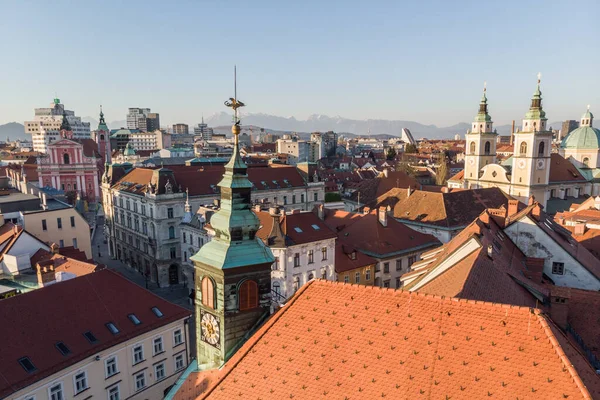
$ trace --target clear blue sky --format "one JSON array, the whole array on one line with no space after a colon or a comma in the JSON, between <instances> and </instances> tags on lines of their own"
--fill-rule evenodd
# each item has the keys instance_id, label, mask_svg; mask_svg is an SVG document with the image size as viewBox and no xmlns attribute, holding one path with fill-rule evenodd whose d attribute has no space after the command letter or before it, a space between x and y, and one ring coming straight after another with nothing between
<instances>
[{"instance_id":1,"label":"clear blue sky","mask_svg":"<svg viewBox=\"0 0 600 400\"><path fill-rule=\"evenodd\" d=\"M124 119L127 107L148 107L161 114L162 124L198 122L201 116L224 110L223 101L232 95L232 65L238 64L238 95L248 106L244 111L305 118L312 113L358 119L373 118L412 120L444 126L470 121L476 112L483 82L487 80L491 114L498 125L520 118L526 113L538 70L542 72L542 92L550 121L580 117L588 103L600 118L600 4L597 0L571 1L384 1L68 1L0 1L0 123L31 119L34 107L47 107L57 91L59 99L80 116L97 116L99 104L103 104L108 121Z\"/></svg>"}]
</instances>

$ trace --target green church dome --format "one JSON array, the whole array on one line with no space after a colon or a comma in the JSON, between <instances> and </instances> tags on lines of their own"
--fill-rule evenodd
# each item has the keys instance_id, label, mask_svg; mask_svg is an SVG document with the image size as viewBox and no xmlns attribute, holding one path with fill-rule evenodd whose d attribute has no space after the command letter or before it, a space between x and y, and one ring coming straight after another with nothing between
<instances>
[{"instance_id":1,"label":"green church dome","mask_svg":"<svg viewBox=\"0 0 600 400\"><path fill-rule=\"evenodd\" d=\"M561 148L570 149L600 149L600 130L595 128L591 126L582 126L570 132L563 140L562 139Z\"/></svg>"}]
</instances>

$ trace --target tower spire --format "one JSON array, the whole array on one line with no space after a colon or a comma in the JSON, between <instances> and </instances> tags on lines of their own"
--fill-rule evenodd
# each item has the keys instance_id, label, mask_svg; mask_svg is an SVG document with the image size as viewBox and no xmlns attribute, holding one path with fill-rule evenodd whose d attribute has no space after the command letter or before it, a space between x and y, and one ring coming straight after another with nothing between
<instances>
[{"instance_id":1,"label":"tower spire","mask_svg":"<svg viewBox=\"0 0 600 400\"><path fill-rule=\"evenodd\" d=\"M545 131L545 124L546 120L545 113L542 106L542 93L540 88L541 86L541 73L537 73L537 84L536 89L533 95L531 100L531 104L529 110L526 114L523 123L523 131L531 132L532 131Z\"/></svg>"}]
</instances>

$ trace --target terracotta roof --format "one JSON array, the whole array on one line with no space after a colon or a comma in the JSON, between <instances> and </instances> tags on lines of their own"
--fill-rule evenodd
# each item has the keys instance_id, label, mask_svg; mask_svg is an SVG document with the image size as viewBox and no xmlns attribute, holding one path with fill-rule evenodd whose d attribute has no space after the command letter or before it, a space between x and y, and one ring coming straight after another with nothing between
<instances>
[{"instance_id":1,"label":"terracotta roof","mask_svg":"<svg viewBox=\"0 0 600 400\"><path fill-rule=\"evenodd\" d=\"M394 218L409 221L449 228L461 227L469 224L487 208L497 208L508 205L508 201L511 197L498 188L478 189L454 191L447 193L437 193L425 191L415 191L407 198L405 197L394 206Z\"/></svg>"},{"instance_id":2,"label":"terracotta roof","mask_svg":"<svg viewBox=\"0 0 600 400\"><path fill-rule=\"evenodd\" d=\"M576 167L569 161L557 153L551 153L550 167L549 176L549 183L562 182L585 182L586 180Z\"/></svg>"},{"instance_id":3,"label":"terracotta roof","mask_svg":"<svg viewBox=\"0 0 600 400\"><path fill-rule=\"evenodd\" d=\"M59 250L64 254L55 254L40 248L31 258L31 264L34 269L36 264L46 261L52 261L54 267L57 272L68 272L77 276L81 276L102 270L106 266L72 258L66 255L63 248ZM85 255L85 253L81 252Z\"/></svg>"},{"instance_id":4,"label":"terracotta roof","mask_svg":"<svg viewBox=\"0 0 600 400\"><path fill-rule=\"evenodd\" d=\"M294 245L308 243L329 239L337 237L337 234L333 231L320 219L313 212L302 212L300 213L280 215L280 226L283 233L286 237L286 245ZM266 240L271 232L273 225L274 218L266 211L261 211L256 213L260 221L260 228L256 234L259 238Z\"/></svg>"},{"instance_id":5,"label":"terracotta roof","mask_svg":"<svg viewBox=\"0 0 600 400\"><path fill-rule=\"evenodd\" d=\"M0 301L0 341L3 345L0 354L0 397L9 396L17 391L101 351L190 315L188 311L164 300L113 272L106 269L98 272L73 279ZM23 357L28 357L37 369L29 374L17 361ZM62 355L54 345L61 340L71 351L67 356ZM113 322L121 332L114 336L104 324ZM98 339L97 343L90 343L83 334L89 330ZM136 326L127 317L132 312L143 322ZM160 319L151 311L152 307L158 307L164 316Z\"/></svg>"},{"instance_id":6,"label":"terracotta roof","mask_svg":"<svg viewBox=\"0 0 600 400\"><path fill-rule=\"evenodd\" d=\"M463 181L464 177L464 169L457 173L453 176L448 179L450 181Z\"/></svg>"},{"instance_id":7,"label":"terracotta roof","mask_svg":"<svg viewBox=\"0 0 600 400\"><path fill-rule=\"evenodd\" d=\"M567 358L546 318L536 309L437 297L387 289L322 281L316 280L304 285L281 311L271 317L217 373L192 373L176 395L176 399L285 399L311 399L315 398L358 399L390 398L397 399L476 399L485 398L592 399L573 363L586 369L581 373L591 377L592 367L576 352Z\"/></svg>"},{"instance_id":8,"label":"terracotta roof","mask_svg":"<svg viewBox=\"0 0 600 400\"><path fill-rule=\"evenodd\" d=\"M358 201L358 195L360 192L360 204L372 206L378 197L394 188L418 188L420 185L416 180L402 171L387 171L388 176L386 178L385 173L382 173L374 179L364 180L360 183L351 197L353 201Z\"/></svg>"},{"instance_id":9,"label":"terracotta roof","mask_svg":"<svg viewBox=\"0 0 600 400\"><path fill-rule=\"evenodd\" d=\"M374 265L379 261L359 251L352 246L345 244L340 240L336 241L335 256L335 272L339 274L345 272L355 269Z\"/></svg>"},{"instance_id":10,"label":"terracotta roof","mask_svg":"<svg viewBox=\"0 0 600 400\"><path fill-rule=\"evenodd\" d=\"M358 249L373 257L383 257L394 254L408 253L438 246L440 243L434 236L416 231L388 216L387 221L387 226L383 226L379 221L378 210L374 210L368 213L352 213L344 211L325 209L325 223L334 231L338 233L338 237L345 243Z\"/></svg>"}]
</instances>

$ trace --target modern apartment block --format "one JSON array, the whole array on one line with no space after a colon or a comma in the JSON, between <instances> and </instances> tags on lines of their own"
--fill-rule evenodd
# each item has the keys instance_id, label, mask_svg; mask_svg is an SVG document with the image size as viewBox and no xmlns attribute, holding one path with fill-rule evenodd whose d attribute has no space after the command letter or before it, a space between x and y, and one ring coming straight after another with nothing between
<instances>
[{"instance_id":1,"label":"modern apartment block","mask_svg":"<svg viewBox=\"0 0 600 400\"><path fill-rule=\"evenodd\" d=\"M131 130L134 129L138 129L141 131L152 131L160 129L160 123L159 114L151 112L150 108L129 108L129 111L127 115L127 128Z\"/></svg>"},{"instance_id":2,"label":"modern apartment block","mask_svg":"<svg viewBox=\"0 0 600 400\"><path fill-rule=\"evenodd\" d=\"M179 123L177 124L173 124L171 131L171 133L176 134L189 134L189 127L187 124Z\"/></svg>"},{"instance_id":3,"label":"modern apartment block","mask_svg":"<svg viewBox=\"0 0 600 400\"><path fill-rule=\"evenodd\" d=\"M0 301L0 320L10 322L0 324L0 340L11 345L5 346L0 354L0 398L14 400L119 399L162 399L164 391L173 384L189 362L189 338L188 323L191 312L168 302L111 271L105 269Z\"/></svg>"},{"instance_id":4,"label":"modern apartment block","mask_svg":"<svg viewBox=\"0 0 600 400\"><path fill-rule=\"evenodd\" d=\"M32 134L33 150L45 153L48 145L59 139L61 126L64 118L66 118L73 132L73 139L91 139L90 123L86 122L82 122L80 117L75 116L74 111L67 110L57 97L48 108L36 108L34 111L34 119L29 121L24 122L25 133Z\"/></svg>"},{"instance_id":5,"label":"modern apartment block","mask_svg":"<svg viewBox=\"0 0 600 400\"><path fill-rule=\"evenodd\" d=\"M204 119L202 117L202 122L197 125L197 127L194 127L194 135L199 137L200 139L207 140L212 140L213 134L213 129L208 127L208 125L204 123Z\"/></svg>"}]
</instances>

